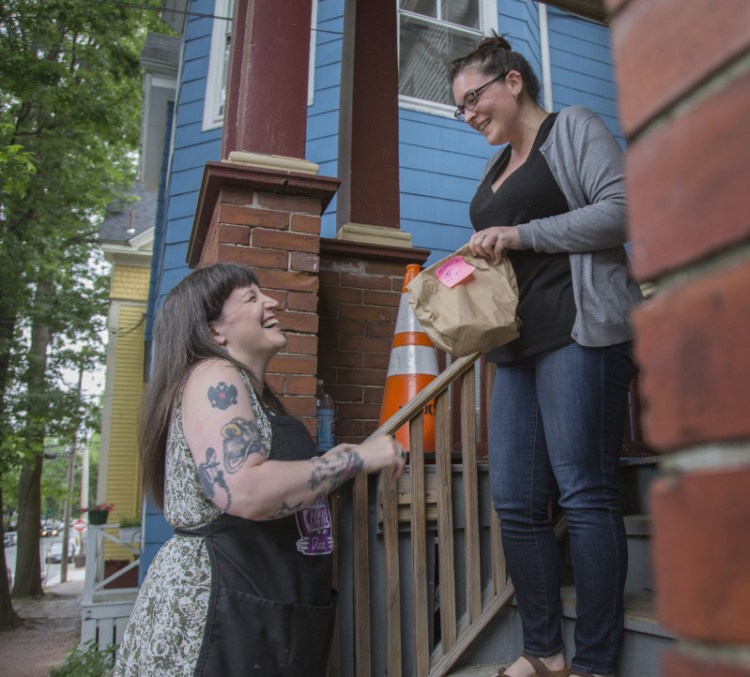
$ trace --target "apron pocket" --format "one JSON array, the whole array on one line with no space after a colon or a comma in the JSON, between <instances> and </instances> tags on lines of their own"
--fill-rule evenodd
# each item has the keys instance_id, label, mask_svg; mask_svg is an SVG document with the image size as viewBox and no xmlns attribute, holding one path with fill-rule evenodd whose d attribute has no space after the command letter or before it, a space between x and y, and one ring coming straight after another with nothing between
<instances>
[{"instance_id":1,"label":"apron pocket","mask_svg":"<svg viewBox=\"0 0 750 677\"><path fill-rule=\"evenodd\" d=\"M248 675L288 677L324 677L332 636L336 606L336 593L332 590L331 603L325 606L314 606L265 600L244 592L219 587L216 594L213 616L210 620L211 634L196 668L196 675L229 677L235 675Z\"/></svg>"}]
</instances>

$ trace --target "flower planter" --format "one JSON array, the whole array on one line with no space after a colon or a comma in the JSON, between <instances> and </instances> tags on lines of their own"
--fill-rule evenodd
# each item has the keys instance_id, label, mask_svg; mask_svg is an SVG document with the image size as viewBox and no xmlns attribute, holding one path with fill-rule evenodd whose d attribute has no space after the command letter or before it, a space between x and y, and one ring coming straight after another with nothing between
<instances>
[{"instance_id":1,"label":"flower planter","mask_svg":"<svg viewBox=\"0 0 750 677\"><path fill-rule=\"evenodd\" d=\"M106 524L108 519L109 511L103 510L89 510L88 513L88 521L90 525L101 525Z\"/></svg>"},{"instance_id":2,"label":"flower planter","mask_svg":"<svg viewBox=\"0 0 750 677\"><path fill-rule=\"evenodd\" d=\"M140 538L141 526L135 526L133 527L120 527L119 532L119 538L121 542L126 543L140 542Z\"/></svg>"}]
</instances>

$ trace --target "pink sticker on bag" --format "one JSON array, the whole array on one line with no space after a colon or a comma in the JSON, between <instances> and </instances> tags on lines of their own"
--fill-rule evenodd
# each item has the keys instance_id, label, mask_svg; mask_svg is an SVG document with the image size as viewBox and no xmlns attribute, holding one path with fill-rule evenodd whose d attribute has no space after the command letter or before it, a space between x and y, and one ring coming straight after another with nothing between
<instances>
[{"instance_id":1,"label":"pink sticker on bag","mask_svg":"<svg viewBox=\"0 0 750 677\"><path fill-rule=\"evenodd\" d=\"M466 262L462 256L456 256L446 262L436 270L435 275L442 283L451 288L472 274L476 268L470 264Z\"/></svg>"}]
</instances>

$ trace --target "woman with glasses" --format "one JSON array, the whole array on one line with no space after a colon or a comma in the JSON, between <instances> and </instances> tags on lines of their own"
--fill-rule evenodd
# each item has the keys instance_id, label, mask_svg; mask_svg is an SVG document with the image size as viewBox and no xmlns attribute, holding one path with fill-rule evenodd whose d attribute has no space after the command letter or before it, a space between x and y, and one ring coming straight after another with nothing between
<instances>
[{"instance_id":1,"label":"woman with glasses","mask_svg":"<svg viewBox=\"0 0 750 677\"><path fill-rule=\"evenodd\" d=\"M618 481L619 460L630 383L632 376L630 309L642 296L628 273L626 251L626 207L621 148L598 116L580 106L571 106L551 115L538 104L539 83L525 58L513 50L505 39L496 35L483 39L472 53L451 63L449 72L457 108L455 115L501 149L489 161L470 206L472 253L496 261L506 255L514 266L519 288L520 338L489 352L486 358L496 363L490 418L490 472L493 503L501 522L503 545L523 627L524 654L497 674L509 677L614 675L623 628L623 594L627 565L627 552ZM549 515L550 501L559 493L558 503L567 515L576 599L575 646L568 669L561 631L561 557Z\"/></svg>"},{"instance_id":2,"label":"woman with glasses","mask_svg":"<svg viewBox=\"0 0 750 677\"><path fill-rule=\"evenodd\" d=\"M164 301L155 325L155 364L144 404L141 426L141 453L145 486L175 532L157 553L139 593L116 658L115 677L232 676L324 677L326 670L336 608L332 581L333 549L332 524L327 495L358 474L385 471L398 478L405 465L405 453L391 436L379 436L357 445L339 444L319 457L305 424L287 413L265 383L266 365L288 343L277 316L278 302L260 290L254 271L237 263L218 263L194 271L175 286Z\"/></svg>"}]
</instances>

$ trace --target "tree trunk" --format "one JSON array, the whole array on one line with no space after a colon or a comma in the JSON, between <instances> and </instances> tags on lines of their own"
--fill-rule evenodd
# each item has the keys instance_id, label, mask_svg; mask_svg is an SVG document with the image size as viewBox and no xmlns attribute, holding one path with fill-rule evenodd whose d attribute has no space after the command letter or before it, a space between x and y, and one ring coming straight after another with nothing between
<instances>
[{"instance_id":1,"label":"tree trunk","mask_svg":"<svg viewBox=\"0 0 750 677\"><path fill-rule=\"evenodd\" d=\"M9 581L7 575L0 575L0 631L14 628L20 626L22 621L14 609L11 602ZM0 549L0 572L7 572L7 566L4 547ZM0 516L4 514L3 510L2 489L0 489ZM0 519L0 535L2 535L3 529L2 521Z\"/></svg>"},{"instance_id":2,"label":"tree trunk","mask_svg":"<svg viewBox=\"0 0 750 677\"><path fill-rule=\"evenodd\" d=\"M24 462L19 482L19 505L18 538L15 578L12 592L15 597L30 597L44 594L41 577L40 538L41 508L41 493L42 455L40 454Z\"/></svg>"},{"instance_id":3,"label":"tree trunk","mask_svg":"<svg viewBox=\"0 0 750 677\"><path fill-rule=\"evenodd\" d=\"M8 308L6 303L0 301L0 412L4 411L3 405L10 363L10 351L16 323L16 315ZM2 574L7 571L7 565L4 546L0 552L0 603L0 630L10 629L18 626L22 621L13 608L10 593L10 587L7 576ZM2 502L2 491L0 488L0 530L2 530L1 518L4 513ZM4 429L0 424L0 446L4 439ZM0 459L0 474L4 468L2 459Z\"/></svg>"},{"instance_id":4,"label":"tree trunk","mask_svg":"<svg viewBox=\"0 0 750 677\"><path fill-rule=\"evenodd\" d=\"M29 405L25 436L28 449L34 454L23 463L19 484L19 519L17 556L13 595L19 597L43 595L39 547L41 514L41 485L46 411L45 382L47 349L50 341L50 331L47 325L37 320L33 323L31 333L31 345L26 379ZM41 283L37 290L37 301L43 303L49 299L49 290Z\"/></svg>"}]
</instances>

